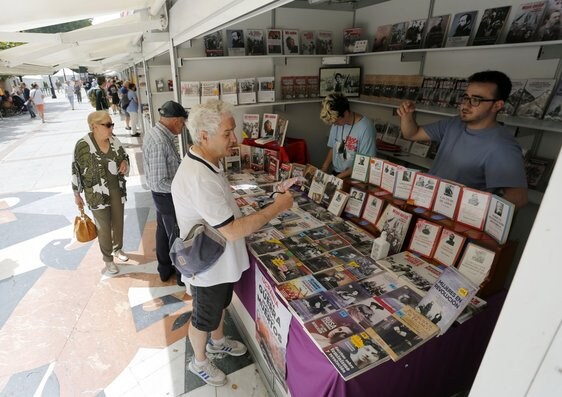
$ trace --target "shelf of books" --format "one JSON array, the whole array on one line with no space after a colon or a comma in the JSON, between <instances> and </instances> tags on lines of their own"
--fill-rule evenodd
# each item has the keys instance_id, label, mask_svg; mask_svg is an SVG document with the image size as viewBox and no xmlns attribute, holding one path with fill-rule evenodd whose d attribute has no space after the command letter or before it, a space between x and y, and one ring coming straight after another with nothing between
<instances>
[{"instance_id":1,"label":"shelf of books","mask_svg":"<svg viewBox=\"0 0 562 397\"><path fill-rule=\"evenodd\" d=\"M248 60L263 59L274 59L297 58L321 58L333 56L338 56L331 54L291 54L274 54L272 55L248 55L226 56L200 57L192 57L182 58L182 61L216 61L225 60L244 59Z\"/></svg>"},{"instance_id":2,"label":"shelf of books","mask_svg":"<svg viewBox=\"0 0 562 397\"><path fill-rule=\"evenodd\" d=\"M274 102L260 102L249 104L240 104L234 106L238 107L253 107L274 106L291 105L295 104L318 103L322 101L322 98L310 98L309 99L305 99L283 100L278 100Z\"/></svg>"}]
</instances>

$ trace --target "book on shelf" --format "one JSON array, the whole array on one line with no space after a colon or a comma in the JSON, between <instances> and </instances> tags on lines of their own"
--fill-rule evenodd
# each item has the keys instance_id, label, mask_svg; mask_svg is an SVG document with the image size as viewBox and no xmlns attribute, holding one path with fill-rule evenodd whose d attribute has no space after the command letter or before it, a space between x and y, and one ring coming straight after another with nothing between
<instances>
[{"instance_id":1,"label":"book on shelf","mask_svg":"<svg viewBox=\"0 0 562 397\"><path fill-rule=\"evenodd\" d=\"M231 148L229 155L224 158L224 168L226 172L231 173L236 173L241 172L241 166L240 147L236 146Z\"/></svg>"},{"instance_id":2,"label":"book on shelf","mask_svg":"<svg viewBox=\"0 0 562 397\"><path fill-rule=\"evenodd\" d=\"M220 81L201 81L201 103L205 103L209 100L214 99L219 99L220 89Z\"/></svg>"},{"instance_id":3,"label":"book on shelf","mask_svg":"<svg viewBox=\"0 0 562 397\"><path fill-rule=\"evenodd\" d=\"M541 118L547 108L548 102L554 88L555 83L555 79L528 79L516 110L515 114L520 117Z\"/></svg>"},{"instance_id":4,"label":"book on shelf","mask_svg":"<svg viewBox=\"0 0 562 397\"><path fill-rule=\"evenodd\" d=\"M301 99L307 98L308 93L307 92L308 83L307 80L307 76L295 76L294 79L294 98Z\"/></svg>"},{"instance_id":5,"label":"book on shelf","mask_svg":"<svg viewBox=\"0 0 562 397\"><path fill-rule=\"evenodd\" d=\"M289 179L292 171L292 164L290 163L280 163L279 170L279 179L280 181L284 181Z\"/></svg>"},{"instance_id":6,"label":"book on shelf","mask_svg":"<svg viewBox=\"0 0 562 397\"><path fill-rule=\"evenodd\" d=\"M374 40L372 50L373 52L388 51L389 47L390 37L392 26L392 24L388 24L386 25L382 25L377 27L374 37Z\"/></svg>"},{"instance_id":7,"label":"book on shelf","mask_svg":"<svg viewBox=\"0 0 562 397\"><path fill-rule=\"evenodd\" d=\"M453 267L448 267L443 270L441 275L416 307L417 311L439 327L441 335L446 332L472 300L478 289L473 283Z\"/></svg>"},{"instance_id":8,"label":"book on shelf","mask_svg":"<svg viewBox=\"0 0 562 397\"><path fill-rule=\"evenodd\" d=\"M314 31L301 31L301 51L303 55L312 55L316 54L316 36Z\"/></svg>"},{"instance_id":9,"label":"book on shelf","mask_svg":"<svg viewBox=\"0 0 562 397\"><path fill-rule=\"evenodd\" d=\"M252 146L243 144L240 144L241 168L244 170L250 169L251 167L252 150ZM259 114L258 117L259 119Z\"/></svg>"},{"instance_id":10,"label":"book on shelf","mask_svg":"<svg viewBox=\"0 0 562 397\"><path fill-rule=\"evenodd\" d=\"M224 56L224 49L222 31L217 31L210 34L203 36L204 43L205 53L207 57L211 57Z\"/></svg>"},{"instance_id":11,"label":"book on shelf","mask_svg":"<svg viewBox=\"0 0 562 397\"><path fill-rule=\"evenodd\" d=\"M166 87L165 83L163 79L156 79L155 82L156 92L161 92L168 91L164 88Z\"/></svg>"},{"instance_id":12,"label":"book on shelf","mask_svg":"<svg viewBox=\"0 0 562 397\"><path fill-rule=\"evenodd\" d=\"M562 14L562 3L558 0L548 0L546 3L546 9L544 13L543 18L536 33L535 41L541 41L562 40L562 32L560 23L560 19Z\"/></svg>"},{"instance_id":13,"label":"book on shelf","mask_svg":"<svg viewBox=\"0 0 562 397\"><path fill-rule=\"evenodd\" d=\"M258 85L258 89L257 98L258 102L275 102L275 77L257 77Z\"/></svg>"},{"instance_id":14,"label":"book on shelf","mask_svg":"<svg viewBox=\"0 0 562 397\"><path fill-rule=\"evenodd\" d=\"M296 177L299 178L295 184L297 186L302 184L302 179L304 179L305 171L306 166L302 164L297 163L293 163L291 166L291 172L290 177L292 178Z\"/></svg>"},{"instance_id":15,"label":"book on shelf","mask_svg":"<svg viewBox=\"0 0 562 397\"><path fill-rule=\"evenodd\" d=\"M392 25L390 37L389 48L391 51L395 50L399 50L403 49L405 37L406 29L407 22L400 22Z\"/></svg>"},{"instance_id":16,"label":"book on shelf","mask_svg":"<svg viewBox=\"0 0 562 397\"><path fill-rule=\"evenodd\" d=\"M293 76L282 76L281 79L281 95L282 99L294 99L295 97L295 77Z\"/></svg>"},{"instance_id":17,"label":"book on shelf","mask_svg":"<svg viewBox=\"0 0 562 397\"><path fill-rule=\"evenodd\" d=\"M222 101L230 103L234 105L238 105L237 83L236 79L226 79L224 80L220 80L220 98Z\"/></svg>"},{"instance_id":18,"label":"book on shelf","mask_svg":"<svg viewBox=\"0 0 562 397\"><path fill-rule=\"evenodd\" d=\"M456 221L482 231L484 227L486 217L491 199L491 193L481 191L463 186L459 201L459 207L455 219Z\"/></svg>"},{"instance_id":19,"label":"book on shelf","mask_svg":"<svg viewBox=\"0 0 562 397\"><path fill-rule=\"evenodd\" d=\"M444 15L436 16L428 18L425 35L424 37L423 48L440 48L444 47L445 42L447 35L447 31L450 18L450 14Z\"/></svg>"},{"instance_id":20,"label":"book on shelf","mask_svg":"<svg viewBox=\"0 0 562 397\"><path fill-rule=\"evenodd\" d=\"M432 257L436 249L440 235L442 230L442 226L419 218L416 223L410 242L408 249L410 251L421 255L428 258Z\"/></svg>"},{"instance_id":21,"label":"book on shelf","mask_svg":"<svg viewBox=\"0 0 562 397\"><path fill-rule=\"evenodd\" d=\"M250 168L254 171L264 171L264 149L262 148L252 146L251 149L251 159Z\"/></svg>"},{"instance_id":22,"label":"book on shelf","mask_svg":"<svg viewBox=\"0 0 562 397\"><path fill-rule=\"evenodd\" d=\"M259 138L260 126L260 114L243 114L242 133L242 138L248 138L255 139Z\"/></svg>"},{"instance_id":23,"label":"book on shelf","mask_svg":"<svg viewBox=\"0 0 562 397\"><path fill-rule=\"evenodd\" d=\"M432 257L438 262L446 266L455 266L464 245L466 238L460 234L458 234L453 231L446 228L443 228L438 241L436 249Z\"/></svg>"},{"instance_id":24,"label":"book on shelf","mask_svg":"<svg viewBox=\"0 0 562 397\"><path fill-rule=\"evenodd\" d=\"M279 55L283 54L282 39L282 29L267 29L266 43L267 53L269 55Z\"/></svg>"},{"instance_id":25,"label":"book on shelf","mask_svg":"<svg viewBox=\"0 0 562 397\"><path fill-rule=\"evenodd\" d=\"M451 102L450 102L452 107L456 107L462 102L462 98L464 95L468 86L468 80L466 79L458 78L455 83L455 87L453 96L451 96Z\"/></svg>"},{"instance_id":26,"label":"book on shelf","mask_svg":"<svg viewBox=\"0 0 562 397\"><path fill-rule=\"evenodd\" d=\"M376 224L381 214L384 207L385 201L377 196L370 194L368 194L366 201L365 207L361 217L365 220L374 225Z\"/></svg>"},{"instance_id":27,"label":"book on shelf","mask_svg":"<svg viewBox=\"0 0 562 397\"><path fill-rule=\"evenodd\" d=\"M544 190L546 183L548 180L548 176L552 164L552 160L547 159L543 158L534 157L530 157L525 159L525 168L527 179L528 186L535 189Z\"/></svg>"},{"instance_id":28,"label":"book on shelf","mask_svg":"<svg viewBox=\"0 0 562 397\"><path fill-rule=\"evenodd\" d=\"M562 78L558 83L546 112L545 111L544 119L558 121L562 121Z\"/></svg>"},{"instance_id":29,"label":"book on shelf","mask_svg":"<svg viewBox=\"0 0 562 397\"><path fill-rule=\"evenodd\" d=\"M406 31L404 41L404 49L417 49L421 48L422 44L423 36L427 19L418 19L407 22Z\"/></svg>"},{"instance_id":30,"label":"book on shelf","mask_svg":"<svg viewBox=\"0 0 562 397\"><path fill-rule=\"evenodd\" d=\"M319 97L319 76L306 76L307 92L308 99L309 98L315 98Z\"/></svg>"},{"instance_id":31,"label":"book on shelf","mask_svg":"<svg viewBox=\"0 0 562 397\"><path fill-rule=\"evenodd\" d=\"M263 115L261 131L260 132L260 139L255 141L257 142L255 143L264 144L275 140L275 129L276 129L279 116L276 114L264 113ZM269 141L265 141L269 139Z\"/></svg>"},{"instance_id":32,"label":"book on shelf","mask_svg":"<svg viewBox=\"0 0 562 397\"><path fill-rule=\"evenodd\" d=\"M515 209L515 205L512 203L496 195L492 195L485 223L484 230L487 234L496 240L499 244L503 244L507 241Z\"/></svg>"},{"instance_id":33,"label":"book on shelf","mask_svg":"<svg viewBox=\"0 0 562 397\"><path fill-rule=\"evenodd\" d=\"M281 147L284 145L285 140L289 121L285 118L279 117L277 126L275 132L275 139L276 141L278 146Z\"/></svg>"},{"instance_id":34,"label":"book on shelf","mask_svg":"<svg viewBox=\"0 0 562 397\"><path fill-rule=\"evenodd\" d=\"M384 160L378 158L370 158L369 165L369 176L368 183L376 186L380 186L382 178L384 164Z\"/></svg>"},{"instance_id":35,"label":"book on shelf","mask_svg":"<svg viewBox=\"0 0 562 397\"><path fill-rule=\"evenodd\" d=\"M366 198L367 193L366 192L355 187L350 187L350 193L349 198L344 211L348 214L355 217L360 217L362 213Z\"/></svg>"},{"instance_id":36,"label":"book on shelf","mask_svg":"<svg viewBox=\"0 0 562 397\"><path fill-rule=\"evenodd\" d=\"M399 166L396 171L396 180L394 189L393 193L393 197L404 200L408 200L414 181L416 175L418 171L417 170Z\"/></svg>"},{"instance_id":37,"label":"book on shelf","mask_svg":"<svg viewBox=\"0 0 562 397\"><path fill-rule=\"evenodd\" d=\"M387 231L387 240L390 245L389 255L393 255L399 253L402 249L403 244L413 215L409 212L403 211L392 205L388 204L383 211L383 212L376 224L376 228L380 231Z\"/></svg>"},{"instance_id":38,"label":"book on shelf","mask_svg":"<svg viewBox=\"0 0 562 397\"><path fill-rule=\"evenodd\" d=\"M256 78L237 78L238 88L238 100L239 104L249 104L256 103L257 99L256 93L257 89L256 84Z\"/></svg>"},{"instance_id":39,"label":"book on shelf","mask_svg":"<svg viewBox=\"0 0 562 397\"><path fill-rule=\"evenodd\" d=\"M383 142L394 144L399 137L400 135L400 126L398 125L389 123L386 130L383 138Z\"/></svg>"},{"instance_id":40,"label":"book on shelf","mask_svg":"<svg viewBox=\"0 0 562 397\"><path fill-rule=\"evenodd\" d=\"M317 38L316 53L323 55L329 55L333 53L333 35L332 31L321 30L317 32Z\"/></svg>"},{"instance_id":41,"label":"book on shelf","mask_svg":"<svg viewBox=\"0 0 562 397\"><path fill-rule=\"evenodd\" d=\"M228 56L245 56L246 54L244 35L244 29L227 29L226 31L228 51Z\"/></svg>"},{"instance_id":42,"label":"book on shelf","mask_svg":"<svg viewBox=\"0 0 562 397\"><path fill-rule=\"evenodd\" d=\"M303 186L304 191L308 191L309 190L312 183L312 181L317 169L316 167L310 164L306 164L303 176L304 179Z\"/></svg>"},{"instance_id":43,"label":"book on shelf","mask_svg":"<svg viewBox=\"0 0 562 397\"><path fill-rule=\"evenodd\" d=\"M411 146L413 142L409 140L405 139L401 136L400 137L396 139L395 144L400 147L401 154L402 153L409 153Z\"/></svg>"},{"instance_id":44,"label":"book on shelf","mask_svg":"<svg viewBox=\"0 0 562 397\"><path fill-rule=\"evenodd\" d=\"M511 79L512 86L510 94L504 104L504 108L500 112L511 116L515 114L518 105L521 98L523 94L525 85L526 85L527 79Z\"/></svg>"},{"instance_id":45,"label":"book on shelf","mask_svg":"<svg viewBox=\"0 0 562 397\"><path fill-rule=\"evenodd\" d=\"M356 41L360 40L363 33L363 30L360 28L347 28L343 30L343 54L353 53Z\"/></svg>"},{"instance_id":46,"label":"book on shelf","mask_svg":"<svg viewBox=\"0 0 562 397\"><path fill-rule=\"evenodd\" d=\"M320 203L322 199L325 188L328 181L329 175L325 173L320 169L316 169L310 188L308 192L308 197L316 203Z\"/></svg>"},{"instance_id":47,"label":"book on shelf","mask_svg":"<svg viewBox=\"0 0 562 397\"><path fill-rule=\"evenodd\" d=\"M352 171L351 178L352 179L363 182L368 182L368 174L370 161L370 157L366 155L356 154L354 160Z\"/></svg>"},{"instance_id":48,"label":"book on shelf","mask_svg":"<svg viewBox=\"0 0 562 397\"><path fill-rule=\"evenodd\" d=\"M181 81L180 83L181 97L181 101L182 105L186 108L191 108L193 105L200 104L200 81Z\"/></svg>"},{"instance_id":49,"label":"book on shelf","mask_svg":"<svg viewBox=\"0 0 562 397\"><path fill-rule=\"evenodd\" d=\"M432 211L440 214L452 219L454 218L458 205L460 194L462 190L462 186L448 180L442 180L438 187L436 196Z\"/></svg>"},{"instance_id":50,"label":"book on shelf","mask_svg":"<svg viewBox=\"0 0 562 397\"><path fill-rule=\"evenodd\" d=\"M342 214L343 210L346 206L348 198L349 198L349 194L340 190L337 190L327 209L331 213L337 216L339 216Z\"/></svg>"},{"instance_id":51,"label":"book on shelf","mask_svg":"<svg viewBox=\"0 0 562 397\"><path fill-rule=\"evenodd\" d=\"M502 6L504 7L487 8L484 12L478 28L475 35L472 45L489 45L498 44L507 20L511 7L512 6Z\"/></svg>"},{"instance_id":52,"label":"book on shelf","mask_svg":"<svg viewBox=\"0 0 562 397\"><path fill-rule=\"evenodd\" d=\"M486 279L487 279L493 264L495 257L495 252L491 250L482 247L474 243L470 242L467 245L462 257L457 268L465 276L476 286L480 287Z\"/></svg>"},{"instance_id":53,"label":"book on shelf","mask_svg":"<svg viewBox=\"0 0 562 397\"><path fill-rule=\"evenodd\" d=\"M264 29L246 29L246 43L247 55L253 56L256 55L266 55Z\"/></svg>"},{"instance_id":54,"label":"book on shelf","mask_svg":"<svg viewBox=\"0 0 562 397\"><path fill-rule=\"evenodd\" d=\"M267 170L268 174L272 176L272 177L275 181L279 180L279 177L280 163L279 159L275 157L269 157L268 168Z\"/></svg>"},{"instance_id":55,"label":"book on shelf","mask_svg":"<svg viewBox=\"0 0 562 397\"><path fill-rule=\"evenodd\" d=\"M277 159L279 158L279 152L276 150L264 148L264 171L267 173L269 169L269 165L270 159L274 158ZM273 180L271 177L267 177L264 183L269 184Z\"/></svg>"},{"instance_id":56,"label":"book on shelf","mask_svg":"<svg viewBox=\"0 0 562 397\"><path fill-rule=\"evenodd\" d=\"M394 190L396 184L398 165L388 161L384 161L383 170L380 187L385 191L392 194Z\"/></svg>"},{"instance_id":57,"label":"book on shelf","mask_svg":"<svg viewBox=\"0 0 562 397\"><path fill-rule=\"evenodd\" d=\"M478 11L469 11L455 14L452 21L451 25L451 29L449 31L446 44L446 47L457 47L464 46L468 45L476 20L477 15Z\"/></svg>"},{"instance_id":58,"label":"book on shelf","mask_svg":"<svg viewBox=\"0 0 562 397\"><path fill-rule=\"evenodd\" d=\"M300 48L299 34L299 30L291 29L283 29L283 51L285 55L292 54L299 54L300 52L299 48Z\"/></svg>"},{"instance_id":59,"label":"book on shelf","mask_svg":"<svg viewBox=\"0 0 562 397\"><path fill-rule=\"evenodd\" d=\"M423 173L417 173L415 176L413 185L410 194L409 200L413 205L427 209L431 209L433 205L438 190L438 186L440 181L439 178Z\"/></svg>"},{"instance_id":60,"label":"book on shelf","mask_svg":"<svg viewBox=\"0 0 562 397\"><path fill-rule=\"evenodd\" d=\"M536 31L537 31L545 9L545 0L536 2L522 3L517 10L512 21L505 39L505 43L512 43L529 42L534 40Z\"/></svg>"},{"instance_id":61,"label":"book on shelf","mask_svg":"<svg viewBox=\"0 0 562 397\"><path fill-rule=\"evenodd\" d=\"M410 151L411 154L424 158L426 158L428 154L430 147L430 143L426 142L423 142L417 141L412 144Z\"/></svg>"}]
</instances>

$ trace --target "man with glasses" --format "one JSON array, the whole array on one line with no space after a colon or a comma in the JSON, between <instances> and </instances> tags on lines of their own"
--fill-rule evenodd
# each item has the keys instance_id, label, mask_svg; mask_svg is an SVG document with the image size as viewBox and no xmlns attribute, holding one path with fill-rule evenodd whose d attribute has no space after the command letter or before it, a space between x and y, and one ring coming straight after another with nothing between
<instances>
[{"instance_id":1,"label":"man with glasses","mask_svg":"<svg viewBox=\"0 0 562 397\"><path fill-rule=\"evenodd\" d=\"M173 101L167 101L158 110L160 117L159 122L147 133L143 143L143 155L144 167L147 184L151 190L156 209L157 218L156 241L156 253L158 264L157 269L161 280L166 282L173 274L176 278L177 284L183 286L184 284L181 280L181 274L174 268L169 254L172 240L175 230L177 221L171 191L172 181L181 162L181 157L176 147L175 137L181 133L187 120L188 114L181 104Z\"/></svg>"},{"instance_id":2,"label":"man with glasses","mask_svg":"<svg viewBox=\"0 0 562 397\"><path fill-rule=\"evenodd\" d=\"M458 116L445 118L437 122L420 127L414 119L415 104L410 101L404 101L397 110L399 116L402 133L405 138L414 141L436 141L440 146L429 173L444 179L453 180L470 187L500 195L518 207L524 206L527 202L527 181L521 148L510 132L496 121L497 113L503 108L511 90L511 81L504 73L497 71L484 71L476 73L469 77L469 83L465 94L461 99Z\"/></svg>"}]
</instances>

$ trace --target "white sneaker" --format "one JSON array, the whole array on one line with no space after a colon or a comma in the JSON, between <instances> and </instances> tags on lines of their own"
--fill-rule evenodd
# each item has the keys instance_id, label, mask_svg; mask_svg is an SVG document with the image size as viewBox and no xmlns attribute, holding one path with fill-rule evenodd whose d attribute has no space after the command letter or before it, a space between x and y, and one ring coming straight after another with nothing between
<instances>
[{"instance_id":1,"label":"white sneaker","mask_svg":"<svg viewBox=\"0 0 562 397\"><path fill-rule=\"evenodd\" d=\"M121 261L125 262L129 260L129 258L122 250L118 250L114 252L113 251L113 255L119 259Z\"/></svg>"},{"instance_id":2,"label":"white sneaker","mask_svg":"<svg viewBox=\"0 0 562 397\"><path fill-rule=\"evenodd\" d=\"M212 353L216 354L221 353L227 354L233 356L240 356L244 355L247 351L246 346L240 342L236 341L237 340L226 339L224 345L214 345L210 338L206 346L206 350L208 353Z\"/></svg>"},{"instance_id":3,"label":"white sneaker","mask_svg":"<svg viewBox=\"0 0 562 397\"><path fill-rule=\"evenodd\" d=\"M206 365L200 367L195 364L193 358L188 365L188 369L193 373L199 377L205 382L210 385L216 387L221 386L227 383L226 375L221 370L217 368L211 360L208 360Z\"/></svg>"},{"instance_id":4,"label":"white sneaker","mask_svg":"<svg viewBox=\"0 0 562 397\"><path fill-rule=\"evenodd\" d=\"M105 271L110 274L115 274L119 273L119 270L116 264L112 261L110 262L105 262Z\"/></svg>"}]
</instances>

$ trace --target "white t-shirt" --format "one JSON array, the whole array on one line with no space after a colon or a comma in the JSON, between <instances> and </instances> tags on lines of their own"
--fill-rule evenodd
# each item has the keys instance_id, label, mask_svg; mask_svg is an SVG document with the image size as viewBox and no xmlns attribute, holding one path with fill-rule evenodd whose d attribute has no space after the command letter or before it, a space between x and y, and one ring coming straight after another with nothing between
<instances>
[{"instance_id":1,"label":"white t-shirt","mask_svg":"<svg viewBox=\"0 0 562 397\"><path fill-rule=\"evenodd\" d=\"M40 89L32 89L30 92L30 97L33 101L36 104L41 105L39 104L44 104L43 95Z\"/></svg>"},{"instance_id":2,"label":"white t-shirt","mask_svg":"<svg viewBox=\"0 0 562 397\"><path fill-rule=\"evenodd\" d=\"M231 192L230 186L223 171L195 154L190 150L182 162L172 182L171 190L181 237L184 238L192 227L203 219L210 225L214 227L221 227L242 216ZM232 242L228 241L224 252L215 265L205 272L198 274L193 278L188 280L191 285L203 287L238 281L245 270L249 268L249 261L244 238Z\"/></svg>"}]
</instances>

